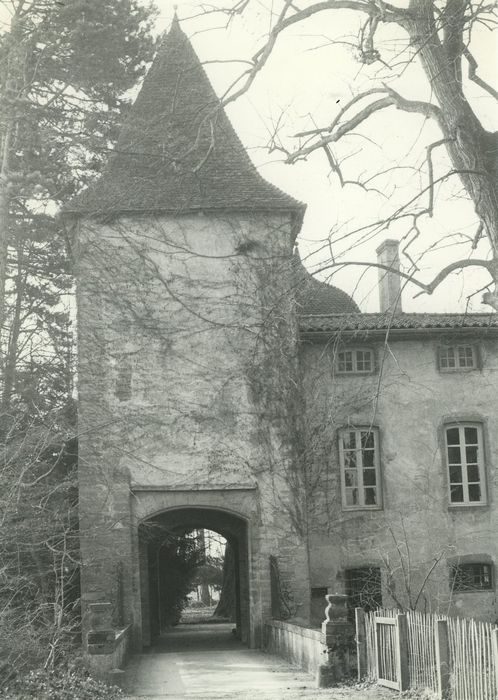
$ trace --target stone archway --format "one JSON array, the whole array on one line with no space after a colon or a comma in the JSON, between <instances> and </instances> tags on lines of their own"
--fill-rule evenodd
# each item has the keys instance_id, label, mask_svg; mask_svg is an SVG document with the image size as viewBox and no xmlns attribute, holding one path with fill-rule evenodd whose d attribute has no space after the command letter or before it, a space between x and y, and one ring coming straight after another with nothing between
<instances>
[{"instance_id":1,"label":"stone archway","mask_svg":"<svg viewBox=\"0 0 498 700\"><path fill-rule=\"evenodd\" d=\"M161 570L155 563L157 545L149 543L146 537L140 535L148 529L160 528L164 532L180 535L192 529L203 529L217 532L230 543L234 552L236 564L235 568L236 574L235 588L236 596L236 628L239 638L245 643L249 643L250 635L249 612L249 567L248 544L248 525L245 519L224 510L212 508L188 506L169 509L156 514L141 522L139 533L140 586L142 631L142 646L149 646L160 627L156 624L160 604L159 597L161 589L166 584L161 576Z\"/></svg>"},{"instance_id":2,"label":"stone archway","mask_svg":"<svg viewBox=\"0 0 498 700\"><path fill-rule=\"evenodd\" d=\"M239 603L238 628L241 639L251 647L260 647L263 641L263 623L271 614L269 557L271 553L271 543L263 534L261 526L261 516L258 500L258 492L256 487L194 490L180 489L166 489L145 486L132 488L132 534L133 566L127 588L129 595L127 604L133 627L133 649L139 651L150 644L150 600L147 602L148 574L147 554L144 547L140 545L139 530L142 523L158 518L173 529L192 528L203 528L217 532L234 543L238 553L239 593Z\"/></svg>"}]
</instances>

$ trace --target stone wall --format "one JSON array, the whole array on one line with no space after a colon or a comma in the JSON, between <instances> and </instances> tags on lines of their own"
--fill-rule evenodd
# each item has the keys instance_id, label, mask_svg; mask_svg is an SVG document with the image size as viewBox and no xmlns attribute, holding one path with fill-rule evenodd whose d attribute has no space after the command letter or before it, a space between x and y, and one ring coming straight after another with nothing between
<instances>
[{"instance_id":1,"label":"stone wall","mask_svg":"<svg viewBox=\"0 0 498 700\"><path fill-rule=\"evenodd\" d=\"M269 555L277 556L283 583L292 600L295 614L308 617L309 591L306 549L304 545L301 476L297 463L296 401L297 397L296 319L289 291L293 234L290 216L254 214L248 215L181 215L174 217L121 219L111 222L81 221L76 248L78 284L79 412L80 457L79 464L83 604L104 600L113 601L115 625L132 623L136 641L141 624L139 554L136 533L140 520L155 514L141 508L136 492L151 492L159 509L178 507L178 494L183 494L184 505L208 506L207 490L219 493L216 507L234 512L233 490L245 490L255 495L250 540L251 599L258 629L270 608Z\"/></svg>"},{"instance_id":2,"label":"stone wall","mask_svg":"<svg viewBox=\"0 0 498 700\"><path fill-rule=\"evenodd\" d=\"M120 672L125 668L128 658L131 646L131 631L129 626L117 631L111 630L113 638L109 643L109 648L95 653L95 650L87 648L86 663L89 670L93 676L101 679L106 682L113 684L119 684Z\"/></svg>"},{"instance_id":3,"label":"stone wall","mask_svg":"<svg viewBox=\"0 0 498 700\"><path fill-rule=\"evenodd\" d=\"M381 567L384 603L388 605L395 602L389 590L406 606L418 599L418 608L495 620L497 615L495 590L451 594L449 565L461 557L479 561L490 561L496 566L498 555L498 497L496 471L498 452L498 399L496 391L496 375L498 368L498 347L495 339L486 336L479 342L483 368L465 372L441 373L437 367L437 346L449 338L437 334L399 339L391 332L388 342L345 337L341 341L346 345L371 347L375 351L378 371L368 376L335 375L333 358L338 346L338 339L303 344L301 358L306 405L308 440L307 451L317 485L309 500L313 505L312 521L314 525L311 550L311 586L329 586L338 591L345 590L345 569L374 566ZM344 510L342 506L337 431L341 427L370 425L379 427L383 506L376 510ZM443 423L455 419L481 421L484 427L488 504L469 507L449 506L448 488L443 439ZM467 341L479 340L478 336L467 336Z\"/></svg>"},{"instance_id":4,"label":"stone wall","mask_svg":"<svg viewBox=\"0 0 498 700\"><path fill-rule=\"evenodd\" d=\"M270 653L275 654L300 667L310 673L318 673L319 668L327 662L326 648L323 634L320 630L316 630L282 621L272 620L265 623L265 649Z\"/></svg>"}]
</instances>

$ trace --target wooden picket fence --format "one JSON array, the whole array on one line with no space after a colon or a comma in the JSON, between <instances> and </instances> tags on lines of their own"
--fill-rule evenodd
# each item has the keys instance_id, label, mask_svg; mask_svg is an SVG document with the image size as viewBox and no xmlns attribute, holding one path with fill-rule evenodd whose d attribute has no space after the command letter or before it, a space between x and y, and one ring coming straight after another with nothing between
<instances>
[{"instance_id":1,"label":"wooden picket fence","mask_svg":"<svg viewBox=\"0 0 498 700\"><path fill-rule=\"evenodd\" d=\"M359 678L366 678L402 690L409 688L431 690L436 697L454 700L498 700L498 629L496 625L471 619L457 618L411 611L381 610L365 613L360 608L356 611ZM402 630L401 634L395 634L398 629Z\"/></svg>"}]
</instances>

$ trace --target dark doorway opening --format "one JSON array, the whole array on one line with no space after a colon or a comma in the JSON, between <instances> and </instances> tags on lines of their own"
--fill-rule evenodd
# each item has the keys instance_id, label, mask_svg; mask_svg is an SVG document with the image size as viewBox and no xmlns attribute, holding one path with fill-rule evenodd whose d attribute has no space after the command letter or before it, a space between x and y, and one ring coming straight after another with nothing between
<instances>
[{"instance_id":1,"label":"dark doorway opening","mask_svg":"<svg viewBox=\"0 0 498 700\"><path fill-rule=\"evenodd\" d=\"M144 646L171 644L188 640L192 643L192 636L196 630L209 646L215 639L220 640L221 627L219 623L223 624L230 638L249 642L249 601L248 578L247 527L243 519L221 510L196 508L183 508L163 512L144 521L139 530L143 635ZM212 635L205 634L207 625L212 626Z\"/></svg>"}]
</instances>

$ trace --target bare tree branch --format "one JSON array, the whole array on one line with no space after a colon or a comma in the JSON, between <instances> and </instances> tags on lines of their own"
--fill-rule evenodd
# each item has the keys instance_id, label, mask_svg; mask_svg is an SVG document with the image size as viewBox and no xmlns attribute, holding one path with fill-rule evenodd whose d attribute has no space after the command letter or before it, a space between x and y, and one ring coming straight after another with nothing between
<instances>
[{"instance_id":1,"label":"bare tree branch","mask_svg":"<svg viewBox=\"0 0 498 700\"><path fill-rule=\"evenodd\" d=\"M393 106L404 111L419 113L429 118L434 118L440 123L442 119L441 111L437 106L427 102L408 100L388 86L376 90L372 90L357 96L344 107L329 127L317 129L316 134L333 131L336 127L335 132L321 138L310 145L297 150L287 158L286 162L293 163L304 158L317 149L324 148L330 143L336 142L349 133L375 113L389 107ZM387 96L370 103L341 125L337 126L340 117L353 105L365 97L375 94L387 94ZM302 135L312 135L314 131L302 132Z\"/></svg>"},{"instance_id":2,"label":"bare tree branch","mask_svg":"<svg viewBox=\"0 0 498 700\"><path fill-rule=\"evenodd\" d=\"M467 60L469 65L468 68L468 78L484 90L489 94L496 100L498 100L498 91L477 75L478 64L476 60L473 55L466 46L463 50L463 54Z\"/></svg>"},{"instance_id":3,"label":"bare tree branch","mask_svg":"<svg viewBox=\"0 0 498 700\"><path fill-rule=\"evenodd\" d=\"M464 259L466 260L461 260L451 263L441 270L431 283L425 286L425 290L415 295L417 297L424 292L430 295L446 278L450 274L455 270L473 266L485 268L490 274L493 277L496 265L493 261L488 261L480 259Z\"/></svg>"},{"instance_id":4,"label":"bare tree branch","mask_svg":"<svg viewBox=\"0 0 498 700\"><path fill-rule=\"evenodd\" d=\"M472 243L472 248L473 250L477 248L477 246L483 235L484 230L484 226L482 222L480 222L477 230Z\"/></svg>"},{"instance_id":5,"label":"bare tree branch","mask_svg":"<svg viewBox=\"0 0 498 700\"><path fill-rule=\"evenodd\" d=\"M427 208L427 212L432 218L434 206L434 174L432 156L432 151L436 148L449 142L451 139L441 139L431 144L426 148L428 169L429 185L429 203Z\"/></svg>"},{"instance_id":6,"label":"bare tree branch","mask_svg":"<svg viewBox=\"0 0 498 700\"><path fill-rule=\"evenodd\" d=\"M224 107L235 100L247 91L260 71L264 66L272 52L279 35L287 28L323 11L332 10L350 10L362 12L372 18L377 17L377 21L398 23L403 26L408 14L406 10L394 6L388 3L382 2L381 9L373 2L361 0L327 0L316 3L302 10L296 11L293 15L287 16L288 9L296 9L291 0L286 0L282 11L275 25L270 32L266 44L253 56L253 67L241 75L235 82L230 85L222 99ZM245 76L245 80L241 87L231 94L232 90Z\"/></svg>"},{"instance_id":7,"label":"bare tree branch","mask_svg":"<svg viewBox=\"0 0 498 700\"><path fill-rule=\"evenodd\" d=\"M417 100L409 100L401 96L397 91L386 85L384 85L384 90L394 99L394 104L397 108L407 112L413 112L422 114L428 118L433 118L440 124L444 123L442 110L437 106L429 102Z\"/></svg>"},{"instance_id":8,"label":"bare tree branch","mask_svg":"<svg viewBox=\"0 0 498 700\"><path fill-rule=\"evenodd\" d=\"M493 261L481 259L464 259L451 263L441 270L431 283L427 284L421 282L415 278L412 274L401 271L395 270L396 274L419 287L423 290L416 294L414 299L424 293L430 295L453 271L471 266L484 268L493 276L496 265ZM348 266L357 266L381 269L387 272L393 272L393 268L387 265L375 262L351 261L341 261L329 264L319 268L313 274L318 274L334 268L340 268Z\"/></svg>"}]
</instances>

